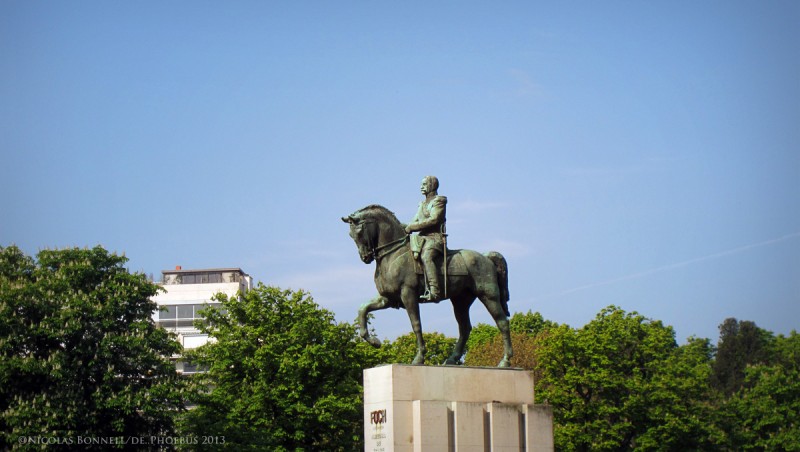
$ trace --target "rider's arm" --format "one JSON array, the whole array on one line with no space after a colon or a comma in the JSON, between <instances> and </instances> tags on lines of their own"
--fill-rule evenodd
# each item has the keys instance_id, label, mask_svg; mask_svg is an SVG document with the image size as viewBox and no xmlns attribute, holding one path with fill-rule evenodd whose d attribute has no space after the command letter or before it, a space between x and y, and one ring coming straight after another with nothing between
<instances>
[{"instance_id":1,"label":"rider's arm","mask_svg":"<svg viewBox=\"0 0 800 452\"><path fill-rule=\"evenodd\" d=\"M418 207L418 210L413 219L407 225L403 225L406 233L410 234L413 232L419 230L415 228L417 223L420 219L422 215L422 211L424 207L424 202L421 202Z\"/></svg>"},{"instance_id":2,"label":"rider's arm","mask_svg":"<svg viewBox=\"0 0 800 452\"><path fill-rule=\"evenodd\" d=\"M444 223L445 219L446 205L447 200L445 196L436 196L431 202L431 208L429 217L426 220L418 221L419 214L407 227L406 230L417 231L421 230Z\"/></svg>"}]
</instances>

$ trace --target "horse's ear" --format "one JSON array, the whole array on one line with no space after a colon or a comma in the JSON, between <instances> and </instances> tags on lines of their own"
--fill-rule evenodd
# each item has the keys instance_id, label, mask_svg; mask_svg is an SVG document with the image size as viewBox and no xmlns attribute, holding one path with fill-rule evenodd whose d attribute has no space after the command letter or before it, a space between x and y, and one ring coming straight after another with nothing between
<instances>
[{"instance_id":1,"label":"horse's ear","mask_svg":"<svg viewBox=\"0 0 800 452\"><path fill-rule=\"evenodd\" d=\"M341 220L346 223L352 224L357 223L357 221L352 215L347 217L342 217Z\"/></svg>"}]
</instances>

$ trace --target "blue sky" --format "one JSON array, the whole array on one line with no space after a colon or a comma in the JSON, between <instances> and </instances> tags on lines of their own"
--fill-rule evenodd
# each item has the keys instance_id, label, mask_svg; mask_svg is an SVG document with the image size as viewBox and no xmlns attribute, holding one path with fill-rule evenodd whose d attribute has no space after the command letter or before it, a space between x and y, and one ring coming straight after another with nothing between
<instances>
[{"instance_id":1,"label":"blue sky","mask_svg":"<svg viewBox=\"0 0 800 452\"><path fill-rule=\"evenodd\" d=\"M372 203L384 204L407 222L416 211L421 177L434 173L448 199L448 229L451 247L503 252L510 265L511 312L537 310L550 320L580 327L611 303L673 326L679 343L692 335L717 339L719 324L728 317L754 321L763 328L785 335L800 324L800 5L796 1L743 2L352 2L5 2L0 3L0 245L16 244L32 255L42 248L101 245L129 256L131 269L156 274L170 268L240 267L263 283L307 290L342 322L354 319L358 305L374 296L373 266L363 265L340 217ZM424 329L457 334L448 302L422 307ZM377 335L392 338L411 330L405 312L390 310L375 314ZM477 303L471 311L474 323L491 320Z\"/></svg>"}]
</instances>

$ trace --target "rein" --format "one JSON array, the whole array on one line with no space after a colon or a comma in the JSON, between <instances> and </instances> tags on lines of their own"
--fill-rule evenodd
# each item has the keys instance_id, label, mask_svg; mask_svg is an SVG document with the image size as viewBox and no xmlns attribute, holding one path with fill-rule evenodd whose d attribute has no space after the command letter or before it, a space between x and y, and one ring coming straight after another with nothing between
<instances>
[{"instance_id":1,"label":"rein","mask_svg":"<svg viewBox=\"0 0 800 452\"><path fill-rule=\"evenodd\" d=\"M373 255L375 258L376 262L405 245L409 237L408 235L404 235L404 236L396 240L383 245L373 249ZM377 252L381 250L385 250L381 253Z\"/></svg>"},{"instance_id":2,"label":"rein","mask_svg":"<svg viewBox=\"0 0 800 452\"><path fill-rule=\"evenodd\" d=\"M379 260L405 245L409 238L409 235L404 235L398 239L383 245L377 246L373 246L371 236L368 231L366 235L368 245L377 264ZM375 222L370 221L363 223L370 224L374 224Z\"/></svg>"}]
</instances>

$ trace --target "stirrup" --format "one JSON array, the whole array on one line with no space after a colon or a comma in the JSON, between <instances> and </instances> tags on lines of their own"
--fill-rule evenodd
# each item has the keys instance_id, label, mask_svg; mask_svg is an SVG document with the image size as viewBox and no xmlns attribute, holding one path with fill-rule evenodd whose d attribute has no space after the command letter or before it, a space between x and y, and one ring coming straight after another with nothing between
<instances>
[{"instance_id":1,"label":"stirrup","mask_svg":"<svg viewBox=\"0 0 800 452\"><path fill-rule=\"evenodd\" d=\"M426 289L426 292L418 298L423 299L429 301L439 301L442 299L441 296L438 296L434 297L430 290L431 289Z\"/></svg>"}]
</instances>

